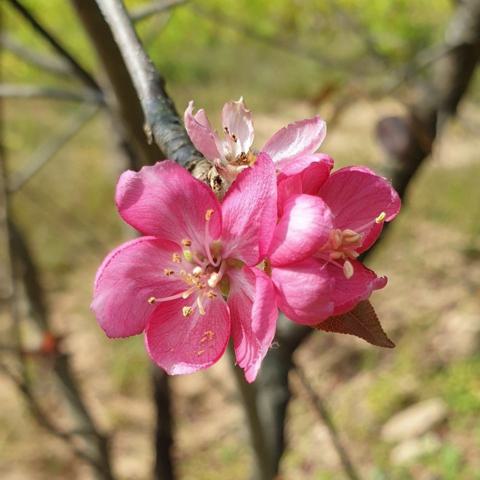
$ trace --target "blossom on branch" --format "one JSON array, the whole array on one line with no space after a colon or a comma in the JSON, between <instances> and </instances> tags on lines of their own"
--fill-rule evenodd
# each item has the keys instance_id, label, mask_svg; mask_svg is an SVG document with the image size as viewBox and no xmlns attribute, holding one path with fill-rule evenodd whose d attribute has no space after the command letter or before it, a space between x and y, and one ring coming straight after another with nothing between
<instances>
[{"instance_id":1,"label":"blossom on branch","mask_svg":"<svg viewBox=\"0 0 480 480\"><path fill-rule=\"evenodd\" d=\"M188 134L194 145L215 167L228 186L236 177L239 173L253 164L257 155L257 151L253 149L254 133L252 114L246 107L242 97L237 101L230 101L225 104L222 111L222 132L219 133L213 129L204 110L200 109L197 113L193 113L194 105L192 100L184 113L185 126ZM315 161L320 161L326 156L322 154L315 154L326 136L326 124L320 117L316 116L289 125L281 129L269 139L260 151L269 155L273 161L277 171L296 169L307 162L312 164L311 174L317 173L314 168Z\"/></svg>"},{"instance_id":2,"label":"blossom on branch","mask_svg":"<svg viewBox=\"0 0 480 480\"><path fill-rule=\"evenodd\" d=\"M126 171L117 184L116 202L120 214L125 221L144 235L120 246L107 257L99 269L96 277L92 307L101 326L109 337L125 337L145 332L146 348L152 359L169 374L185 374L209 367L223 355L230 337L232 337L237 362L244 370L247 381L253 381L274 337L277 316L274 289L270 278L255 266L263 260L269 247L276 221L276 181L273 163L267 155L260 155L253 166L239 175L221 204L207 185L193 178L185 169L168 160L149 167L144 167L138 172Z\"/></svg>"},{"instance_id":3,"label":"blossom on branch","mask_svg":"<svg viewBox=\"0 0 480 480\"><path fill-rule=\"evenodd\" d=\"M212 163L229 187L221 203L207 185L192 177L188 171L169 160L142 169L138 172L128 171L121 176L116 189L116 202L121 217L144 236L119 246L105 259L96 276L92 306L99 323L109 337L124 337L144 332L147 351L153 360L169 374L191 373L211 366L222 356L231 337L238 365L244 370L247 381L253 381L273 340L279 308L293 321L303 324L326 330L358 335L377 345L392 346L367 301L373 291L385 287L387 280L364 266L357 258L378 239L385 221L393 220L400 210L400 199L388 181L365 167L346 167L332 173L333 161L328 155L317 152L326 135L325 123L318 116L293 123L276 132L258 153L252 149L254 133L251 113L241 100L225 103L222 114L223 136L213 130L203 109L194 114L192 101L185 112L185 125L195 147ZM367 317L360 328L356 320L363 315ZM349 319L340 316L352 311Z\"/></svg>"}]
</instances>

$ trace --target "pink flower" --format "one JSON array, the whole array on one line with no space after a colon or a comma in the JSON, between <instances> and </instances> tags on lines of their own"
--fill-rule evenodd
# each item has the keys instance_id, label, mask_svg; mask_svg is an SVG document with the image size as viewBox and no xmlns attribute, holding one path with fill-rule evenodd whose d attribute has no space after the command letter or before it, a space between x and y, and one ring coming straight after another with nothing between
<instances>
[{"instance_id":1,"label":"pink flower","mask_svg":"<svg viewBox=\"0 0 480 480\"><path fill-rule=\"evenodd\" d=\"M213 163L222 177L228 182L232 182L239 173L255 161L256 153L253 149L254 130L251 112L246 107L241 97L238 101L232 101L225 103L222 113L222 136L213 130L204 110L200 109L197 113L193 115L193 100L189 104L184 115L185 127L194 145L205 157ZM326 136L326 127L325 122L317 116L312 118L293 123L281 129L271 137L260 151L268 154L273 161L278 172L297 173L301 171L315 184L328 175L333 163L328 156L321 154L314 154L320 146Z\"/></svg>"},{"instance_id":2,"label":"pink flower","mask_svg":"<svg viewBox=\"0 0 480 480\"><path fill-rule=\"evenodd\" d=\"M185 374L209 367L223 355L229 339L232 335L237 362L244 370L247 381L253 381L273 339L277 315L274 288L269 277L254 266L261 262L268 250L277 218L275 174L273 163L267 155L260 155L252 167L240 174L220 204L211 190L203 183L195 179L183 168L168 160L136 172L128 171L121 176L117 186L116 201L121 216L129 224L145 235L122 245L109 254L99 269L96 277L92 307L101 326L109 337L126 337L144 332L147 351L153 360L169 374Z\"/></svg>"},{"instance_id":3,"label":"pink flower","mask_svg":"<svg viewBox=\"0 0 480 480\"><path fill-rule=\"evenodd\" d=\"M316 324L330 316L345 313L370 296L373 290L383 288L387 281L386 277L379 277L357 260L358 256L372 245L381 233L384 221L391 221L400 210L400 199L388 181L365 167L346 167L321 180L315 193L309 181L302 172L279 177L278 193L279 197L279 221L275 231L271 247L270 262L272 269L272 279L276 287L278 307L292 320L304 324ZM304 190L317 195L305 195Z\"/></svg>"}]
</instances>

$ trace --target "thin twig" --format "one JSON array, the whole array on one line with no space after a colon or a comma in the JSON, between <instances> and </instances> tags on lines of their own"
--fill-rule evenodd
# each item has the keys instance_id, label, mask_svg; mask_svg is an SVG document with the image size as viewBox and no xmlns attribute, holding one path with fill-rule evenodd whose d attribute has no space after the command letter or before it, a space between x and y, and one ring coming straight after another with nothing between
<instances>
[{"instance_id":1,"label":"thin twig","mask_svg":"<svg viewBox=\"0 0 480 480\"><path fill-rule=\"evenodd\" d=\"M96 0L98 5L111 29L131 77L140 100L145 118L145 129L148 136L152 136L166 157L174 159L180 164L184 166L201 157L192 144L185 130L173 103L164 88L164 80L157 71L142 46L123 3L119 0Z\"/></svg>"},{"instance_id":2,"label":"thin twig","mask_svg":"<svg viewBox=\"0 0 480 480\"><path fill-rule=\"evenodd\" d=\"M92 108L82 109L80 113L76 114L67 124L64 130L57 136L48 140L38 148L27 163L26 168L13 176L8 183L8 193L14 193L20 189L38 173L61 149L64 146L77 134L98 111L98 107Z\"/></svg>"},{"instance_id":3,"label":"thin twig","mask_svg":"<svg viewBox=\"0 0 480 480\"><path fill-rule=\"evenodd\" d=\"M259 411L257 407L257 401L256 388L254 384L248 384L244 377L244 372L235 364L236 360L234 350L231 343L228 348L232 364L233 371L239 392L240 392L249 428L250 438L254 459L255 459L253 477L256 480L271 480L274 476L273 466L270 457L271 453L268 447L269 444L266 435L270 434L263 426L259 415Z\"/></svg>"},{"instance_id":4,"label":"thin twig","mask_svg":"<svg viewBox=\"0 0 480 480\"><path fill-rule=\"evenodd\" d=\"M94 468L100 468L97 461L75 444L75 439L80 433L73 431L71 432L63 431L52 422L49 417L39 404L28 383L23 380L12 372L6 365L0 363L0 371L10 379L24 399L27 404L31 414L40 427L52 435L67 443L75 455L88 463Z\"/></svg>"},{"instance_id":5,"label":"thin twig","mask_svg":"<svg viewBox=\"0 0 480 480\"><path fill-rule=\"evenodd\" d=\"M7 50L26 62L47 72L56 75L71 77L73 72L69 64L54 57L31 49L20 42L11 36L5 33L0 35L0 45Z\"/></svg>"},{"instance_id":6,"label":"thin twig","mask_svg":"<svg viewBox=\"0 0 480 480\"><path fill-rule=\"evenodd\" d=\"M340 439L337 429L327 407L321 398L311 385L301 367L297 364L294 370L312 405L315 411L327 428L331 441L337 453L346 476L351 480L360 480L360 476L345 446Z\"/></svg>"},{"instance_id":7,"label":"thin twig","mask_svg":"<svg viewBox=\"0 0 480 480\"><path fill-rule=\"evenodd\" d=\"M54 100L71 101L84 103L103 104L103 99L102 95L91 90L80 91L76 90L75 91L53 87L32 85L8 84L0 84L0 98L16 98L21 99L46 98Z\"/></svg>"},{"instance_id":8,"label":"thin twig","mask_svg":"<svg viewBox=\"0 0 480 480\"><path fill-rule=\"evenodd\" d=\"M145 5L142 5L134 9L130 10L129 14L132 21L136 23L146 19L153 15L167 11L175 7L185 4L188 0L157 0L149 3Z\"/></svg>"},{"instance_id":9,"label":"thin twig","mask_svg":"<svg viewBox=\"0 0 480 480\"><path fill-rule=\"evenodd\" d=\"M22 4L19 0L8 0L11 6L29 23L32 28L44 38L47 42L71 67L76 76L89 88L96 91L101 91L100 87L93 77L74 57L64 46L61 41L57 38L31 13L29 9Z\"/></svg>"}]
</instances>

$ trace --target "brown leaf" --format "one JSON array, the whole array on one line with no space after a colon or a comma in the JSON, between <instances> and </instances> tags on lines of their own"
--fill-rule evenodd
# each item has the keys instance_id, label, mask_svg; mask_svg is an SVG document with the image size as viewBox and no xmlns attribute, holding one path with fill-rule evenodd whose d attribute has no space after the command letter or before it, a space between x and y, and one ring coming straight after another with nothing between
<instances>
[{"instance_id":1,"label":"brown leaf","mask_svg":"<svg viewBox=\"0 0 480 480\"><path fill-rule=\"evenodd\" d=\"M323 330L329 332L333 332L354 335L361 338L374 345L382 347L392 348L396 345L388 338L381 325L374 309L370 302L367 300L359 303L354 309L347 313L342 315L332 317L314 326L315 329Z\"/></svg>"}]
</instances>

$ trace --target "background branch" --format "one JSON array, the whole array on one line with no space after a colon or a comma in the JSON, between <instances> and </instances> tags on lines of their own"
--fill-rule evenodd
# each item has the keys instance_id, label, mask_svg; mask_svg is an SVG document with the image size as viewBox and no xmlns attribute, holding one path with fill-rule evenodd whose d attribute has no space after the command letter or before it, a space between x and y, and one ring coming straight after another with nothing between
<instances>
[{"instance_id":1,"label":"background branch","mask_svg":"<svg viewBox=\"0 0 480 480\"><path fill-rule=\"evenodd\" d=\"M43 37L59 56L61 56L70 67L80 81L81 80L87 87L100 92L100 88L96 81L93 77L74 57L52 33L31 13L29 9L18 0L7 0L10 4L39 35Z\"/></svg>"}]
</instances>

